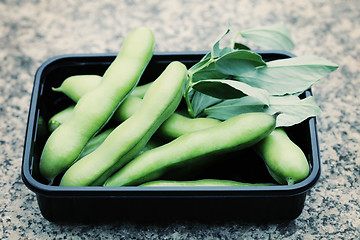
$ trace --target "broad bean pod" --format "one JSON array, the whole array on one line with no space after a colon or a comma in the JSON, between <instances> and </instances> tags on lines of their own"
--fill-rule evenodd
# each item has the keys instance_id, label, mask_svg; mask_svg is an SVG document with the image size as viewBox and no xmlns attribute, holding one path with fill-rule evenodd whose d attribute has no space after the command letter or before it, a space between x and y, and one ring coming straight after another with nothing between
<instances>
[{"instance_id":1,"label":"broad bean pod","mask_svg":"<svg viewBox=\"0 0 360 240\"><path fill-rule=\"evenodd\" d=\"M139 85L135 88L131 94L131 96L137 97L139 98L143 98L145 95L150 86L151 86L152 82L150 82L148 83L143 85Z\"/></svg>"},{"instance_id":2,"label":"broad bean pod","mask_svg":"<svg viewBox=\"0 0 360 240\"><path fill-rule=\"evenodd\" d=\"M211 179L202 179L198 180L183 181L163 180L157 180L144 183L139 185L141 187L179 187L177 186L186 187L197 187L218 186L273 186L276 184L268 183L245 183L231 180Z\"/></svg>"},{"instance_id":3,"label":"broad bean pod","mask_svg":"<svg viewBox=\"0 0 360 240\"><path fill-rule=\"evenodd\" d=\"M276 128L272 133L257 144L254 147L259 156L261 156L265 163L270 175L280 184L286 184L290 185L300 181L304 179L308 176L309 172L309 165L306 157L304 153L299 146L298 146L289 138L287 134L283 128Z\"/></svg>"},{"instance_id":4,"label":"broad bean pod","mask_svg":"<svg viewBox=\"0 0 360 240\"><path fill-rule=\"evenodd\" d=\"M275 126L275 117L265 113L245 113L229 119L214 126L201 130L185 134L166 144L148 151L135 158L130 162L105 181L104 186L117 186L136 185L157 179L168 171L176 167L180 166L212 156L231 151L240 150L252 146L271 133Z\"/></svg>"},{"instance_id":5,"label":"broad bean pod","mask_svg":"<svg viewBox=\"0 0 360 240\"><path fill-rule=\"evenodd\" d=\"M47 179L51 184L56 176L63 172L76 162L84 147L91 137L95 136L109 120L119 105L129 94L137 84L142 74L149 62L152 56L155 43L153 33L148 28L139 28L132 31L126 38L118 54L103 75L100 85L95 89L85 94L78 102L75 107L70 119L63 124L54 131L47 140L40 159L40 172L43 177Z\"/></svg>"},{"instance_id":6,"label":"broad bean pod","mask_svg":"<svg viewBox=\"0 0 360 240\"><path fill-rule=\"evenodd\" d=\"M67 96L75 102L78 102L80 98L88 92L95 89L96 88L100 85L102 78L101 76L97 75L75 75L69 77L64 80L60 86L56 88L52 88L53 91L57 92L66 93ZM73 90L76 89L76 91Z\"/></svg>"},{"instance_id":7,"label":"broad bean pod","mask_svg":"<svg viewBox=\"0 0 360 240\"><path fill-rule=\"evenodd\" d=\"M95 136L91 138L85 146L82 152L79 157L79 159L89 154L98 148L105 140L114 129L115 128L109 128L104 131L99 133Z\"/></svg>"},{"instance_id":8,"label":"broad bean pod","mask_svg":"<svg viewBox=\"0 0 360 240\"><path fill-rule=\"evenodd\" d=\"M56 88L51 88L56 92L60 92L66 95L75 102L78 102L80 98L88 92L98 87L101 82L102 77L98 75L74 75L65 79L60 86ZM131 95L139 98L143 98L146 92L150 86L152 82L145 84L136 86L130 94Z\"/></svg>"},{"instance_id":9,"label":"broad bean pod","mask_svg":"<svg viewBox=\"0 0 360 240\"><path fill-rule=\"evenodd\" d=\"M75 106L73 105L70 106L60 111L51 117L48 122L47 126L49 131L52 132L62 124L70 118L73 112Z\"/></svg>"}]
</instances>

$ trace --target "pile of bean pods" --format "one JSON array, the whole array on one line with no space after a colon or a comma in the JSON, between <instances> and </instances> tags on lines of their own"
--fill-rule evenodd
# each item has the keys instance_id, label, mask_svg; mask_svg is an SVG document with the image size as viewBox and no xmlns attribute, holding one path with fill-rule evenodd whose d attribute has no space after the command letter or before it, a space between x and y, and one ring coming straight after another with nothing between
<instances>
[{"instance_id":1,"label":"pile of bean pods","mask_svg":"<svg viewBox=\"0 0 360 240\"><path fill-rule=\"evenodd\" d=\"M290 140L283 128L276 128L276 115L259 112L241 114L224 121L203 117L189 118L178 111L187 79L187 68L183 63L175 61L170 63L157 79L147 84L138 86L139 81L153 54L155 42L152 31L146 28L137 28L127 36L118 54L103 76L89 75L80 75L72 76L64 80L60 87L52 89L66 95L74 101L74 105L54 115L47 124L51 133L45 144L40 160L40 173L52 185L55 178L60 177L60 186L225 186L274 185L270 183L247 183L218 179L203 179L192 181L167 181L160 179L163 175L175 168L196 165L218 155L251 147L262 157L269 172L278 184L293 184L306 178L309 173L309 164L302 150ZM118 123L115 127L103 129L111 119ZM162 136L161 140L153 136Z\"/></svg>"}]
</instances>

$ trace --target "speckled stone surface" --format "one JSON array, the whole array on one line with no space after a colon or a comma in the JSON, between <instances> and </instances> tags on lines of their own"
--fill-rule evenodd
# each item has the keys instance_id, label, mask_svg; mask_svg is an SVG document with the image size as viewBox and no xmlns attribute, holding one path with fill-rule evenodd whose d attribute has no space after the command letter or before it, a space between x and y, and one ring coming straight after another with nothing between
<instances>
[{"instance_id":1,"label":"speckled stone surface","mask_svg":"<svg viewBox=\"0 0 360 240\"><path fill-rule=\"evenodd\" d=\"M154 0L91 1L0 0L0 212L0 239L7 239L358 239L360 235L360 182L360 103L360 2L356 0L306 0L302 1L288 0L199 1L181 0L166 1ZM24 185L20 176L24 137L34 74L39 66L50 57L70 53L116 53L125 35L136 26L147 26L153 30L157 41L156 51L188 51L207 50L211 43L224 29L229 22L234 29L243 29L280 22L285 22L290 29L296 45L295 54L322 56L340 65L339 69L313 87L313 93L324 113L317 118L321 152L322 174L316 186L308 193L303 212L296 220L277 223L254 223L235 221L211 223L178 221L159 224L149 223L119 222L104 224L51 223L44 219L39 211L35 194Z\"/></svg>"}]
</instances>

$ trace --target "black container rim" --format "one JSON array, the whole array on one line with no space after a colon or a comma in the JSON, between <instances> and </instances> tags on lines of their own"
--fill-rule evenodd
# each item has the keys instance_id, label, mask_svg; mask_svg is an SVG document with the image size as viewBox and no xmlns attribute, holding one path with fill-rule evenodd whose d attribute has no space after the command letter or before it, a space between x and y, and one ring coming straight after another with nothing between
<instances>
[{"instance_id":1,"label":"black container rim","mask_svg":"<svg viewBox=\"0 0 360 240\"><path fill-rule=\"evenodd\" d=\"M260 186L249 186L193 187L139 187L135 186L115 187L92 186L78 187L51 186L39 182L31 175L30 170L31 169L30 162L25 160L31 158L30 154L31 142L34 132L34 120L32 116L39 117L36 110L42 72L50 65L58 61L68 58L99 57L115 57L117 53L108 53L102 54L94 53L92 54L68 54L55 56L45 61L36 71L30 103L23 151L22 168L21 174L23 182L30 190L39 195L63 198L68 197L164 197L245 197L257 196L276 197L282 196L286 197L299 195L304 193L311 189L317 182L320 177L320 160L319 147L316 123L316 117L308 118L313 158L313 162L309 176L301 182L290 185ZM153 56L167 56L171 55L180 56L187 56L192 55L203 56L207 52L199 51L194 51L182 52L155 52ZM295 57L295 55L286 51L263 51L254 51L261 55L271 54L280 55L287 58ZM312 95L311 89L305 91L306 96Z\"/></svg>"}]
</instances>

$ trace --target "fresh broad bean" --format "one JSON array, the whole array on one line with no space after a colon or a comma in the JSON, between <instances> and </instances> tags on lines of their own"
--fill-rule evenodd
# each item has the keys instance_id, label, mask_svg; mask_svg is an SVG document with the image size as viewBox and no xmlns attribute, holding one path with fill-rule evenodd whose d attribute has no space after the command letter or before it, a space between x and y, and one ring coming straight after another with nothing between
<instances>
[{"instance_id":1,"label":"fresh broad bean","mask_svg":"<svg viewBox=\"0 0 360 240\"><path fill-rule=\"evenodd\" d=\"M195 131L205 129L216 125L220 123L221 121L216 119L199 117L200 118L193 118L187 117L183 115L180 113L175 113L161 125L157 132L158 134L166 139L171 140L181 136L182 135Z\"/></svg>"},{"instance_id":2,"label":"fresh broad bean","mask_svg":"<svg viewBox=\"0 0 360 240\"><path fill-rule=\"evenodd\" d=\"M309 172L309 165L306 157L302 150L290 139L283 128L276 128L272 133L257 144L254 147L257 153L261 156L264 161L267 168L270 174L278 183L291 185L304 179L308 176Z\"/></svg>"},{"instance_id":3,"label":"fresh broad bean","mask_svg":"<svg viewBox=\"0 0 360 240\"><path fill-rule=\"evenodd\" d=\"M52 88L54 91L63 93L75 102L78 102L79 99L88 92L98 87L101 81L102 77L98 75L75 75L69 77L64 80L60 86L56 88ZM142 85L137 85L130 94L130 96L138 97L139 98L143 98L146 92L150 86L152 82Z\"/></svg>"},{"instance_id":4,"label":"fresh broad bean","mask_svg":"<svg viewBox=\"0 0 360 240\"><path fill-rule=\"evenodd\" d=\"M197 187L218 186L273 186L276 184L268 183L246 183L235 181L230 180L212 179L201 179L199 180L183 181L163 180L159 180L147 182L140 185L138 186L143 187L179 187L177 186L186 187Z\"/></svg>"},{"instance_id":5,"label":"fresh broad bean","mask_svg":"<svg viewBox=\"0 0 360 240\"><path fill-rule=\"evenodd\" d=\"M71 76L65 79L62 83L59 88L53 88L53 91L60 92L64 93L75 102L78 102L80 98L88 92L98 87L101 82L102 78L101 76L97 75L74 75L76 76Z\"/></svg>"},{"instance_id":6,"label":"fresh broad bean","mask_svg":"<svg viewBox=\"0 0 360 240\"><path fill-rule=\"evenodd\" d=\"M150 86L151 86L152 82L149 82L149 83L142 85L137 86L133 91L132 90L131 96L142 98L143 98Z\"/></svg>"},{"instance_id":7,"label":"fresh broad bean","mask_svg":"<svg viewBox=\"0 0 360 240\"><path fill-rule=\"evenodd\" d=\"M142 99L135 96L129 95L118 108L114 114L113 117L114 120L121 123L129 118L141 107L142 103Z\"/></svg>"},{"instance_id":8,"label":"fresh broad bean","mask_svg":"<svg viewBox=\"0 0 360 240\"><path fill-rule=\"evenodd\" d=\"M121 167L125 164L141 151L150 138L159 127L176 109L180 103L187 76L187 70L184 64L177 62L171 62L162 73L151 85L145 95L142 103L139 109L128 119L119 125L96 150L78 161L66 171L60 183L61 186L84 186L102 184L99 179L106 179L117 169Z\"/></svg>"},{"instance_id":9,"label":"fresh broad bean","mask_svg":"<svg viewBox=\"0 0 360 240\"><path fill-rule=\"evenodd\" d=\"M74 106L75 105L72 105L57 113L50 118L48 122L48 128L50 132L52 132L62 124L70 118L73 112Z\"/></svg>"},{"instance_id":10,"label":"fresh broad bean","mask_svg":"<svg viewBox=\"0 0 360 240\"><path fill-rule=\"evenodd\" d=\"M166 139L174 139L186 133L206 128L220 123L220 121L216 119L206 118L193 118L187 117L179 113L175 112L161 125L157 132ZM70 77L64 80L64 87L60 86L57 91L61 92L73 99L80 99L82 95L93 88L96 88L99 83L99 79L95 77L91 77L86 80L80 75ZM140 106L142 101L141 96L145 93L152 83L150 83L136 87L129 97L126 98L118 108L114 114L113 119L121 122L131 117L131 116Z\"/></svg>"},{"instance_id":11,"label":"fresh broad bean","mask_svg":"<svg viewBox=\"0 0 360 240\"><path fill-rule=\"evenodd\" d=\"M183 135L170 142L169 143L148 151L135 158L130 162L105 181L104 186L118 186L135 185L154 180L161 176L168 171L176 167L190 163L213 155L242 149L252 146L271 133L275 126L275 117L265 113L245 113L232 118L208 128Z\"/></svg>"},{"instance_id":12,"label":"fresh broad bean","mask_svg":"<svg viewBox=\"0 0 360 240\"><path fill-rule=\"evenodd\" d=\"M110 128L98 134L97 135L91 138L85 146L82 152L79 157L79 158L83 158L85 156L89 154L98 148L98 146L100 146L108 136L114 129L115 128Z\"/></svg>"},{"instance_id":13,"label":"fresh broad bean","mask_svg":"<svg viewBox=\"0 0 360 240\"><path fill-rule=\"evenodd\" d=\"M141 76L152 56L154 47L154 37L152 31L146 28L138 28L131 32L126 38L117 56L105 72L100 83L97 88L85 94L78 102L75 107L71 118L55 130L48 139L44 147L40 160L40 171L41 175L52 183L55 177L71 166L77 159L86 144L107 122L120 104L129 94L137 84Z\"/></svg>"}]
</instances>

